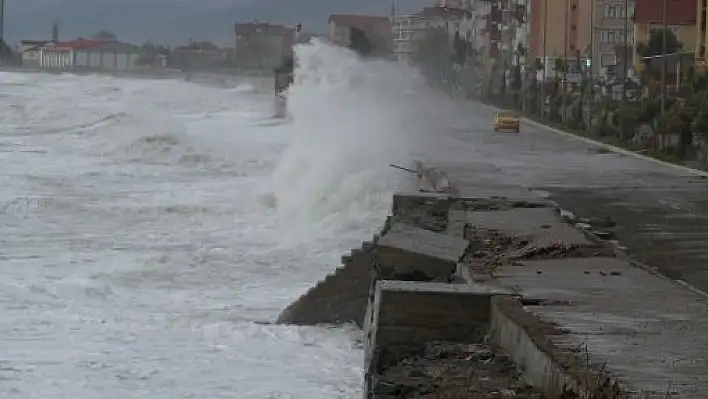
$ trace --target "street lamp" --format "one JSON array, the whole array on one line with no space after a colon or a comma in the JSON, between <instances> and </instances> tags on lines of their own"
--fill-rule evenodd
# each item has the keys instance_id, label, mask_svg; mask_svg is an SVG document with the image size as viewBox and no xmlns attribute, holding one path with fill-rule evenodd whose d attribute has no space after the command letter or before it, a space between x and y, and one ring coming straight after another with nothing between
<instances>
[{"instance_id":1,"label":"street lamp","mask_svg":"<svg viewBox=\"0 0 708 399\"><path fill-rule=\"evenodd\" d=\"M666 74L667 64L666 60L667 52L667 0L663 0L663 9L662 22L663 26L662 33L662 55L661 78L661 114L663 115L665 111L666 84Z\"/></svg>"},{"instance_id":2,"label":"street lamp","mask_svg":"<svg viewBox=\"0 0 708 399\"><path fill-rule=\"evenodd\" d=\"M625 15L624 22L624 46L623 59L624 57L623 66L623 71L622 75L623 79L623 94L622 103L626 102L627 93L628 73L629 68L628 61L628 43L629 29L628 25L629 17L629 13L628 0L624 0L624 11Z\"/></svg>"}]
</instances>

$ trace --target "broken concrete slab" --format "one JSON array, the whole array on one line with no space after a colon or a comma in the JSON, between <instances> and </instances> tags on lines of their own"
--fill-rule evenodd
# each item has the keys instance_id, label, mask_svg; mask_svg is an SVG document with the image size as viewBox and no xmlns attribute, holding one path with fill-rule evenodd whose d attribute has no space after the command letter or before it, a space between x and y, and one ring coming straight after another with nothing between
<instances>
[{"instance_id":1,"label":"broken concrete slab","mask_svg":"<svg viewBox=\"0 0 708 399\"><path fill-rule=\"evenodd\" d=\"M444 231L446 227L451 200L449 194L435 193L424 193L420 192L412 193L399 192L394 195L392 210L392 214L395 219L400 222L425 228L432 231Z\"/></svg>"},{"instance_id":2,"label":"broken concrete slab","mask_svg":"<svg viewBox=\"0 0 708 399\"><path fill-rule=\"evenodd\" d=\"M383 247L394 248L443 260L453 262L457 262L463 255L469 243L466 240L444 234L437 233L401 223L393 223L387 233L379 239L378 246Z\"/></svg>"},{"instance_id":3,"label":"broken concrete slab","mask_svg":"<svg viewBox=\"0 0 708 399\"><path fill-rule=\"evenodd\" d=\"M449 215L449 229L453 226L467 225L475 229L496 231L515 238L518 242L525 241L530 247L542 248L557 244L568 246L593 246L597 244L589 239L585 234L563 222L560 218L558 212L552 208L516 208L512 209L491 212L481 211L451 211Z\"/></svg>"},{"instance_id":4,"label":"broken concrete slab","mask_svg":"<svg viewBox=\"0 0 708 399\"><path fill-rule=\"evenodd\" d=\"M593 364L605 364L609 372L631 382L637 389L656 395L671 393L673 398L692 399L704 398L708 388L708 361L705 355L708 351L708 299L676 282L651 273L624 260L613 258L579 258L524 261L521 266L501 266L494 274L494 285L512 288L525 297L545 301L546 305L525 307L544 320L555 323L567 333L549 337L555 346L570 348L582 348Z\"/></svg>"},{"instance_id":5,"label":"broken concrete slab","mask_svg":"<svg viewBox=\"0 0 708 399\"><path fill-rule=\"evenodd\" d=\"M379 278L393 280L432 281L444 281L454 276L457 263L464 255L469 243L463 239L445 234L437 233L402 223L394 222L386 233L378 242L376 253L377 265L379 269Z\"/></svg>"},{"instance_id":6,"label":"broken concrete slab","mask_svg":"<svg viewBox=\"0 0 708 399\"><path fill-rule=\"evenodd\" d=\"M502 200L510 202L525 202L533 205L544 206L553 206L554 203L529 190L519 189L508 189L490 190L468 187L461 188L455 196L456 199L467 200Z\"/></svg>"},{"instance_id":7,"label":"broken concrete slab","mask_svg":"<svg viewBox=\"0 0 708 399\"><path fill-rule=\"evenodd\" d=\"M427 192L419 192L421 191L409 192L400 191L393 194L393 209L404 209L416 207L428 203L440 201L445 201L450 199L451 195L447 193Z\"/></svg>"}]
</instances>

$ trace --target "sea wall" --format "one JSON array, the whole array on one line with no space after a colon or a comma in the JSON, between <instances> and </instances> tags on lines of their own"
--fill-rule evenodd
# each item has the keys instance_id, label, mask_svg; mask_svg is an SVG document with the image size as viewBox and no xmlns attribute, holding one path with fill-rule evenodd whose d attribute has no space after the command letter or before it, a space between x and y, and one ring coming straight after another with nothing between
<instances>
[{"instance_id":1,"label":"sea wall","mask_svg":"<svg viewBox=\"0 0 708 399\"><path fill-rule=\"evenodd\" d=\"M501 193L468 190L462 195L442 173L435 173L439 180L424 181L427 192L395 193L391 213L379 235L344 257L342 266L285 309L277 322L291 324L328 324L355 323L363 329L365 348L364 381L366 398L461 397L498 397L499 393L518 398L639 398L664 397L667 390L653 389L661 384L647 376L660 374L660 365L643 371L608 365L603 347L584 340L590 330L606 347L616 340L615 350L635 350L621 343L631 338L650 339L655 331L625 328L628 313L642 307L625 308L617 297L614 308L602 302L615 287L627 286L644 271L619 257L614 247L598 238L591 230L575 227L571 217L552 203L522 191ZM664 280L651 280L650 285L658 290L668 289ZM608 319L588 318L607 311ZM680 377L693 376L682 369ZM666 378L676 378L667 370Z\"/></svg>"},{"instance_id":2,"label":"sea wall","mask_svg":"<svg viewBox=\"0 0 708 399\"><path fill-rule=\"evenodd\" d=\"M393 215L407 215L415 223L403 226L397 225L392 232L392 217L388 217L379 233L371 239L341 258L341 265L332 273L319 282L290 305L280 315L276 323L285 324L304 325L354 323L360 327L364 327L364 319L370 295L373 291L375 282L381 273L390 278L405 280L411 279L425 281L430 278L425 273L441 278L454 274L457 259L438 259L435 254L409 254L406 249L398 246L408 244L410 240L421 242L438 239L437 245L447 245L439 241L452 238L437 235L427 230L413 228L417 223L430 227L432 223L441 223L440 229L445 229L449 196L445 194L420 192L395 194L393 200ZM435 168L426 167L421 163L417 163L418 188L436 191L449 189L450 185L446 175ZM375 248L377 253L377 260L373 259ZM441 274L438 268L446 271ZM387 237L381 242L381 236ZM431 267L425 267L428 261Z\"/></svg>"}]
</instances>

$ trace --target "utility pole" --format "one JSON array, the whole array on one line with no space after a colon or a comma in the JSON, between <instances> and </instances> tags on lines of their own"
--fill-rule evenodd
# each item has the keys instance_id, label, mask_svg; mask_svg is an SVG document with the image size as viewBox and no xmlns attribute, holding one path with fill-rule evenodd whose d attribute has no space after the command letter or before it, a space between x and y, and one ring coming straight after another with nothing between
<instances>
[{"instance_id":1,"label":"utility pole","mask_svg":"<svg viewBox=\"0 0 708 399\"><path fill-rule=\"evenodd\" d=\"M626 101L627 93L628 69L629 71L628 58L628 37L629 29L628 25L629 17L628 12L629 14L628 0L624 0L624 11L625 15L624 22L624 32L623 69L622 78L623 76L623 96L622 101L623 105Z\"/></svg>"},{"instance_id":2,"label":"utility pole","mask_svg":"<svg viewBox=\"0 0 708 399\"><path fill-rule=\"evenodd\" d=\"M4 59L5 55L5 50L7 46L4 39L4 20L5 0L0 0L0 56L0 63L2 63L2 59Z\"/></svg>"},{"instance_id":3,"label":"utility pole","mask_svg":"<svg viewBox=\"0 0 708 399\"><path fill-rule=\"evenodd\" d=\"M567 92L568 76L568 50L569 34L568 30L569 20L569 14L568 1L565 1L565 5L564 38L564 57L562 65L563 65L563 82L561 86L562 90L562 110L561 121L565 124L566 106L566 96Z\"/></svg>"},{"instance_id":4,"label":"utility pole","mask_svg":"<svg viewBox=\"0 0 708 399\"><path fill-rule=\"evenodd\" d=\"M541 62L543 68L541 88L541 116L545 118L546 104L546 97L547 63L547 23L548 11L547 13L548 0L544 0L543 31L543 53L542 64Z\"/></svg>"},{"instance_id":5,"label":"utility pole","mask_svg":"<svg viewBox=\"0 0 708 399\"><path fill-rule=\"evenodd\" d=\"M662 22L663 26L662 33L662 56L661 79L661 114L663 115L665 111L666 84L666 74L667 64L666 60L667 52L667 0L663 0L663 11Z\"/></svg>"},{"instance_id":6,"label":"utility pole","mask_svg":"<svg viewBox=\"0 0 708 399\"><path fill-rule=\"evenodd\" d=\"M588 55L589 59L589 63L586 62L586 67L589 67L589 82L587 82L588 89L588 96L589 100L588 107L588 131L592 127L594 96L594 70L595 66L594 59L595 49L594 45L595 33L595 22L596 4L596 0L591 0L590 28L589 53Z\"/></svg>"}]
</instances>

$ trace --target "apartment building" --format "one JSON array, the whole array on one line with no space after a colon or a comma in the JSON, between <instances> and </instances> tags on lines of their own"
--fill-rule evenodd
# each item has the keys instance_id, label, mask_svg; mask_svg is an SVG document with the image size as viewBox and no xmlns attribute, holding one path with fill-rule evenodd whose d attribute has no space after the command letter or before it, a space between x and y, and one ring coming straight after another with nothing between
<instances>
[{"instance_id":1,"label":"apartment building","mask_svg":"<svg viewBox=\"0 0 708 399\"><path fill-rule=\"evenodd\" d=\"M491 16L492 2L485 0L469 0L464 9L468 13L460 23L459 31L461 36L468 42L473 50L484 59L489 59L490 41L490 36Z\"/></svg>"},{"instance_id":2,"label":"apartment building","mask_svg":"<svg viewBox=\"0 0 708 399\"><path fill-rule=\"evenodd\" d=\"M593 0L533 0L531 4L530 31L530 58L539 59L545 67L544 76L555 74L555 59L564 59L574 74L568 79L577 78L576 71L582 67L577 61L583 62L589 54L592 30L591 26L591 16L593 12Z\"/></svg>"},{"instance_id":3,"label":"apartment building","mask_svg":"<svg viewBox=\"0 0 708 399\"><path fill-rule=\"evenodd\" d=\"M649 39L652 30L663 29L664 23L682 45L683 52L692 52L698 47L698 54L705 45L705 39L698 40L701 35L705 38L705 34L699 26L705 18L697 18L699 7L703 6L703 0L666 0L666 15L664 15L663 0L635 0L635 18L634 31L636 43L646 43ZM639 58L636 54L636 45L635 47L635 68L640 68Z\"/></svg>"},{"instance_id":4,"label":"apartment building","mask_svg":"<svg viewBox=\"0 0 708 399\"><path fill-rule=\"evenodd\" d=\"M390 17L380 16L361 15L349 14L331 14L328 20L329 28L328 37L334 43L343 46L348 46L350 43L350 37L351 29L355 28L364 32L371 42L373 46L372 54L381 56L390 55L391 48L392 23Z\"/></svg>"},{"instance_id":5,"label":"apartment building","mask_svg":"<svg viewBox=\"0 0 708 399\"><path fill-rule=\"evenodd\" d=\"M696 62L696 66L702 69L706 69L708 66L708 55L706 51L706 45L708 42L708 31L707 27L708 21L708 0L698 0L696 3L696 37L694 46Z\"/></svg>"},{"instance_id":6,"label":"apartment building","mask_svg":"<svg viewBox=\"0 0 708 399\"><path fill-rule=\"evenodd\" d=\"M416 43L427 28L443 27L449 32L451 39L455 32L459 32L461 24L469 17L469 12L460 9L444 7L429 7L415 14L395 18L392 25L393 41L393 56L400 62L407 62L416 50Z\"/></svg>"},{"instance_id":7,"label":"apartment building","mask_svg":"<svg viewBox=\"0 0 708 399\"><path fill-rule=\"evenodd\" d=\"M621 78L625 76L631 76L631 69L635 45L634 28L635 0L594 0L595 4L593 19L594 33L592 40L592 72L594 76L605 78Z\"/></svg>"}]
</instances>

